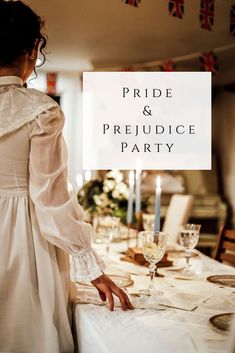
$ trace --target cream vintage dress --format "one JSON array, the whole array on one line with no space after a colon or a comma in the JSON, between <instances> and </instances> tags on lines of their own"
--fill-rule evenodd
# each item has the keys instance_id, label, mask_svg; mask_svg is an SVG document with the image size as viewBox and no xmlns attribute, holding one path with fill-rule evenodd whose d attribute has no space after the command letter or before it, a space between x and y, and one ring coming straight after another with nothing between
<instances>
[{"instance_id":1,"label":"cream vintage dress","mask_svg":"<svg viewBox=\"0 0 235 353\"><path fill-rule=\"evenodd\" d=\"M72 254L72 265L71 272L73 280L91 280L100 276L105 266L91 247L92 227L83 221L84 211L74 198L69 196L67 189L67 165L66 149L62 133L65 118L58 105L50 98L44 94L34 90L24 88L20 77L0 77L0 352L23 353L72 353L74 349L72 336L67 312L68 304L69 270L68 254Z\"/></svg>"}]
</instances>

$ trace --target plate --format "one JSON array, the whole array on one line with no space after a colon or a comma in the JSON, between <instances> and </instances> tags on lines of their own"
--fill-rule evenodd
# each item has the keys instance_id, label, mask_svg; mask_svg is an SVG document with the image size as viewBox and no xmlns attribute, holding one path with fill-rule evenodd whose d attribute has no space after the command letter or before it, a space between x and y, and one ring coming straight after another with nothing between
<instances>
[{"instance_id":1,"label":"plate","mask_svg":"<svg viewBox=\"0 0 235 353\"><path fill-rule=\"evenodd\" d=\"M111 274L107 274L107 275L117 286L121 288L125 288L130 286L134 284L134 282L130 277ZM87 286L92 287L94 286L89 282L78 282L78 284Z\"/></svg>"},{"instance_id":2,"label":"plate","mask_svg":"<svg viewBox=\"0 0 235 353\"><path fill-rule=\"evenodd\" d=\"M134 281L129 277L122 276L116 275L111 275L109 276L112 280L117 286L122 288L127 287L128 287L134 284Z\"/></svg>"},{"instance_id":3,"label":"plate","mask_svg":"<svg viewBox=\"0 0 235 353\"><path fill-rule=\"evenodd\" d=\"M185 258L185 253L186 255L185 251L181 250L175 250L171 251L167 251L167 253L169 258L174 259ZM197 257L198 255L198 253L192 251L190 254L190 257Z\"/></svg>"},{"instance_id":4,"label":"plate","mask_svg":"<svg viewBox=\"0 0 235 353\"><path fill-rule=\"evenodd\" d=\"M235 288L235 275L212 275L214 276L210 276L206 279L210 282L218 284L224 286Z\"/></svg>"},{"instance_id":5,"label":"plate","mask_svg":"<svg viewBox=\"0 0 235 353\"><path fill-rule=\"evenodd\" d=\"M178 265L174 265L170 268L166 268L167 271L170 271L175 272L184 270L186 266L184 265L180 265L176 266Z\"/></svg>"},{"instance_id":6,"label":"plate","mask_svg":"<svg viewBox=\"0 0 235 353\"><path fill-rule=\"evenodd\" d=\"M235 314L235 313L225 313L221 314L210 317L209 322L217 328L224 331L228 331L231 323Z\"/></svg>"}]
</instances>

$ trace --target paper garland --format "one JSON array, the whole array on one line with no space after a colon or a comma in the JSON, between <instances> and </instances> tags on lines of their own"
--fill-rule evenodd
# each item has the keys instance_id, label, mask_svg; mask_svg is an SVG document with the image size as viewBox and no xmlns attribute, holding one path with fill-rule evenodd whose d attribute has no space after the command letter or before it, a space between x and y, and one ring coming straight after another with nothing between
<instances>
[{"instance_id":1,"label":"paper garland","mask_svg":"<svg viewBox=\"0 0 235 353\"><path fill-rule=\"evenodd\" d=\"M201 26L201 28L211 31L214 24L214 0L201 0L200 9L200 13L199 17Z\"/></svg>"},{"instance_id":2,"label":"paper garland","mask_svg":"<svg viewBox=\"0 0 235 353\"><path fill-rule=\"evenodd\" d=\"M124 3L135 7L139 7L139 6L141 2L141 0L123 0Z\"/></svg>"},{"instance_id":3,"label":"paper garland","mask_svg":"<svg viewBox=\"0 0 235 353\"><path fill-rule=\"evenodd\" d=\"M201 69L202 70L209 70L208 61L211 63L211 60L205 60L208 56L201 52L194 52L188 54L172 57L170 58L136 63L124 65L110 66L95 66L91 71L107 71L111 72L118 71L118 72L123 71L159 71L163 69L163 62L168 61L173 62L173 69L177 72L176 67L181 71L185 71L189 67L179 64L184 63L189 61L194 60L200 61L200 65L197 71ZM231 43L220 47L215 47L208 52L214 54L212 61L215 65L210 67L210 70L215 73L219 70L218 59L217 59L220 55L220 53L224 53L231 50L235 50L235 43ZM194 69L190 71L195 71Z\"/></svg>"},{"instance_id":4,"label":"paper garland","mask_svg":"<svg viewBox=\"0 0 235 353\"><path fill-rule=\"evenodd\" d=\"M214 23L215 0L200 0L200 6L199 19L201 28L211 31L213 29ZM169 0L168 3L168 7L169 15L180 19L183 19L184 15L184 0ZM234 37L235 35L235 4L231 5L230 18L230 32ZM138 8L141 3L141 0L122 0L124 3Z\"/></svg>"},{"instance_id":5,"label":"paper garland","mask_svg":"<svg viewBox=\"0 0 235 353\"><path fill-rule=\"evenodd\" d=\"M47 94L51 95L53 95L51 96L56 95L57 85L57 73L52 72L48 72L50 73L47 73Z\"/></svg>"},{"instance_id":6,"label":"paper garland","mask_svg":"<svg viewBox=\"0 0 235 353\"><path fill-rule=\"evenodd\" d=\"M168 6L169 11L169 15L182 19L184 15L184 0L170 0Z\"/></svg>"},{"instance_id":7,"label":"paper garland","mask_svg":"<svg viewBox=\"0 0 235 353\"><path fill-rule=\"evenodd\" d=\"M233 36L235 36L235 4L233 5L231 5L230 18L230 31Z\"/></svg>"},{"instance_id":8,"label":"paper garland","mask_svg":"<svg viewBox=\"0 0 235 353\"><path fill-rule=\"evenodd\" d=\"M209 52L202 53L201 57L199 58L201 63L201 70L204 71L208 71L214 73L212 74L216 74L218 71L218 61L217 57L213 51L209 51Z\"/></svg>"},{"instance_id":9,"label":"paper garland","mask_svg":"<svg viewBox=\"0 0 235 353\"><path fill-rule=\"evenodd\" d=\"M120 70L122 71L129 72L134 71L133 67L131 66L125 66Z\"/></svg>"},{"instance_id":10,"label":"paper garland","mask_svg":"<svg viewBox=\"0 0 235 353\"><path fill-rule=\"evenodd\" d=\"M175 71L175 67L177 67L173 64L172 60L166 60L162 61L162 62L160 66L161 71L170 72Z\"/></svg>"}]
</instances>

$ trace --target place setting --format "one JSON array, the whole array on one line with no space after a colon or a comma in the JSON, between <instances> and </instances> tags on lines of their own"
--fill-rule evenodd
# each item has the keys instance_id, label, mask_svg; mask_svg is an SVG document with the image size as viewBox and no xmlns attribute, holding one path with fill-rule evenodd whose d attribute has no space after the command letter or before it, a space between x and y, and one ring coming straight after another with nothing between
<instances>
[{"instance_id":1,"label":"place setting","mask_svg":"<svg viewBox=\"0 0 235 353\"><path fill-rule=\"evenodd\" d=\"M141 193L144 174L139 165L135 171L129 171L127 175L127 186L130 192L126 194L126 209L125 218L121 217L122 207L113 215L107 213L105 209L94 219L94 246L105 261L107 265L105 272L112 280L118 286L128 295L135 309L133 313L125 313L125 318L129 317L137 320L144 315L148 316L153 312L162 317L172 317L176 315L184 320L186 326L201 333L205 341L211 342L222 342L226 339L233 317L233 302L234 275L227 272L227 267L219 264L198 250L201 234L202 224L198 222L192 223L186 217L173 219L173 225L162 224L161 215L163 210L164 194L163 190L164 182L164 176L156 175L154 198L152 211L148 214L144 213L143 206L144 197ZM78 311L82 311L83 306L87 307L86 312L92 306L103 309L108 308L108 302L102 302L97 292L88 281L76 283L77 291L77 296L76 300ZM118 184L121 183L121 189L125 191L124 180L118 172L108 172L104 184L105 189L118 194L119 190ZM187 214L191 199L186 199L185 206L173 205L173 215L178 213ZM121 306L118 299L114 297L116 317L122 318ZM215 286L215 291L211 290L211 286ZM200 327L200 322L204 323Z\"/></svg>"},{"instance_id":2,"label":"place setting","mask_svg":"<svg viewBox=\"0 0 235 353\"><path fill-rule=\"evenodd\" d=\"M96 290L89 281L77 281L76 314L81 315L88 313L103 318L98 325L107 324L107 330L111 321L118 328L121 322L131 322L134 326L141 322L146 326L153 314L154 320L161 319L167 327L175 320L181 329L187 329L195 335L201 337L200 345L205 344L213 348L211 353L216 345L221 346L227 339L234 315L233 310L235 304L234 289L234 277L232 268L220 263L201 251L200 245L204 224L199 222L191 222L190 218L186 217L192 204L192 199L186 195L175 195L171 197L169 206L162 222L162 212L164 212L164 176L157 174L154 179L154 196L152 200L152 207L147 210L145 204L145 197L143 193L144 173L138 164L136 170L127 172L125 177L120 175L120 171L108 171L104 176L103 186L109 195L110 200L105 199L105 208L100 203L101 212L94 216L94 233L93 246L105 262L107 266L105 272L115 284L121 288L129 297L136 310L123 313L118 298L114 296L115 309L113 314L108 312L109 303L101 300ZM120 197L116 211L111 213L108 205L113 203L112 193ZM120 189L126 192L125 198L120 193ZM125 200L125 213L122 205Z\"/></svg>"},{"instance_id":3,"label":"place setting","mask_svg":"<svg viewBox=\"0 0 235 353\"><path fill-rule=\"evenodd\" d=\"M119 275L109 274L110 278L119 286L125 289L132 299L136 309L147 309L151 308L159 310L165 310L168 308L190 311L195 310L199 304L207 300L209 298L202 295L180 292L172 288L176 286L170 286L170 293L168 286L169 282L162 287L166 290L160 290L156 284L159 279L156 275L156 267L164 257L167 245L167 233L154 231L141 231L139 234L139 241L141 244L138 254L139 259L138 264L144 261L144 266L149 265L149 274L144 281L141 276L133 276L127 274L123 275ZM90 283L78 283L78 303L85 304L83 303L101 305L100 300L96 294L95 296ZM193 246L197 245L194 239L189 243ZM150 283L148 285L145 289L143 287L146 280ZM191 233L192 227L190 229L189 236L195 235L195 232ZM90 287L87 292L84 287ZM197 228L197 238L199 231Z\"/></svg>"},{"instance_id":4,"label":"place setting","mask_svg":"<svg viewBox=\"0 0 235 353\"><path fill-rule=\"evenodd\" d=\"M133 300L136 308L143 309L153 308L161 310L174 309L185 311L195 311L199 305L207 302L210 298L207 293L196 292L192 294L184 283L188 282L198 284L205 275L203 268L204 264L198 251L194 250L198 243L200 236L201 224L192 224L188 223L175 226L176 239L174 245L168 245L169 235L166 231L160 231L161 225L161 198L162 194L161 177L157 175L156 182L154 212L154 216L148 218L147 225L143 223L141 204L141 187L142 171L138 168L135 174L131 171L128 178L129 184L129 195L127 199L126 227L121 226L121 219L115 216L106 215L95 218L95 242L98 250L102 252L108 266L106 273L110 276L114 283L126 291ZM89 282L77 283L78 293L77 303L103 305ZM118 172L110 175L114 177L114 184L123 183L122 178ZM135 215L135 227L131 226ZM106 188L111 179L107 179ZM143 230L144 226L148 230Z\"/></svg>"},{"instance_id":5,"label":"place setting","mask_svg":"<svg viewBox=\"0 0 235 353\"><path fill-rule=\"evenodd\" d=\"M233 320L235 316L235 312L233 313L226 313L215 315L211 317L210 317L209 321L213 326L219 330L223 331L228 332Z\"/></svg>"},{"instance_id":6,"label":"place setting","mask_svg":"<svg viewBox=\"0 0 235 353\"><path fill-rule=\"evenodd\" d=\"M220 287L224 287L235 288L235 275L229 275L223 274L225 275L215 275L207 277L207 280L212 283L218 284Z\"/></svg>"}]
</instances>

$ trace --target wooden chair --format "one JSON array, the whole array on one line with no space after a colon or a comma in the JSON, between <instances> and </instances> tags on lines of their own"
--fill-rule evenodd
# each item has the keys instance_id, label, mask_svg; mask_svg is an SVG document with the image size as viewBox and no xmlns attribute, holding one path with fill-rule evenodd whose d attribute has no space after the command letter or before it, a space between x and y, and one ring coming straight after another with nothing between
<instances>
[{"instance_id":1,"label":"wooden chair","mask_svg":"<svg viewBox=\"0 0 235 353\"><path fill-rule=\"evenodd\" d=\"M235 230L227 229L223 226L221 226L218 237L217 242L215 249L214 256L213 256L217 261L224 262L231 265L235 266Z\"/></svg>"},{"instance_id":2,"label":"wooden chair","mask_svg":"<svg viewBox=\"0 0 235 353\"><path fill-rule=\"evenodd\" d=\"M168 233L169 237L168 240L168 244L171 245L176 244L178 239L179 226L185 223L187 223L189 218L192 207L193 201L193 196L191 195L180 195L176 194L171 197L170 203L168 208L163 226L163 231Z\"/></svg>"}]
</instances>

